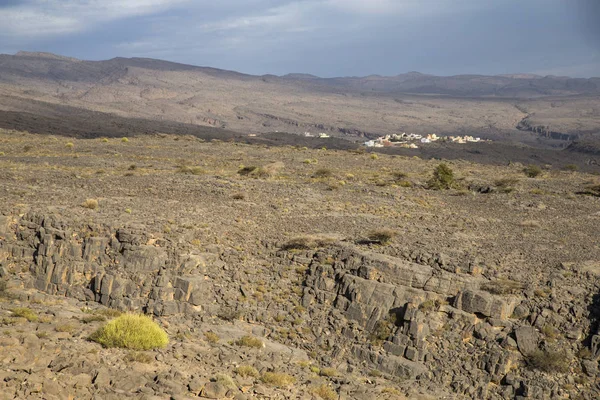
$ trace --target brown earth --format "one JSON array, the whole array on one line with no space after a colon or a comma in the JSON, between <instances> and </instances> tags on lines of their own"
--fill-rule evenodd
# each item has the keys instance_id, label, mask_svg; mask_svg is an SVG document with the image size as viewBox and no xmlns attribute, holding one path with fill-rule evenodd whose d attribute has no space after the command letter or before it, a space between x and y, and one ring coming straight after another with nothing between
<instances>
[{"instance_id":1,"label":"brown earth","mask_svg":"<svg viewBox=\"0 0 600 400\"><path fill-rule=\"evenodd\" d=\"M594 238L600 237L598 176L582 172L543 169L536 179L525 176L522 165L485 165L463 160L447 161L457 179L450 190L425 189L439 161L396 155L360 153L343 150L207 141L188 135L148 134L121 140L121 132L92 139L2 131L0 137L0 275L7 288L1 292L0 398L111 398L362 399L425 398L446 399L563 398L598 399L600 248ZM166 349L135 353L121 349L107 349L86 339L101 324L107 308L152 314L171 337ZM280 386L265 378L269 372L290 374L297 382ZM235 343L244 334L259 338L265 346L250 348ZM389 243L374 241L371 230L393 230ZM29 307L38 317L30 320L14 315L18 307ZM258 376L241 376L239 366L254 366ZM82 207L88 199L98 200L97 208ZM213 331L218 340L211 342L204 333Z\"/></svg>"}]
</instances>

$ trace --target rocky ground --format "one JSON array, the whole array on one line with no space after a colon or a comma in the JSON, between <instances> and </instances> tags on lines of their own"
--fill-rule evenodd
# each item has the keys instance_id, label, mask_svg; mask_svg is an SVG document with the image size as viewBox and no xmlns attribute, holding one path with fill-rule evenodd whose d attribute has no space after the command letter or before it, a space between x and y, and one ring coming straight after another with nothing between
<instances>
[{"instance_id":1,"label":"rocky ground","mask_svg":"<svg viewBox=\"0 0 600 400\"><path fill-rule=\"evenodd\" d=\"M592 399L600 397L598 320L600 316L600 204L597 175L546 166L536 178L525 176L522 165L495 166L449 161L457 182L451 190L430 190L425 187L439 161L400 156L286 146L276 147L200 140L194 137L165 135L85 140L3 131L0 135L0 330L0 398L141 398L332 399L473 398ZM120 311L148 312L169 333L170 343L166 349L144 352L105 348L87 339L91 333ZM388 234L392 239L379 243L371 233Z\"/></svg>"}]
</instances>

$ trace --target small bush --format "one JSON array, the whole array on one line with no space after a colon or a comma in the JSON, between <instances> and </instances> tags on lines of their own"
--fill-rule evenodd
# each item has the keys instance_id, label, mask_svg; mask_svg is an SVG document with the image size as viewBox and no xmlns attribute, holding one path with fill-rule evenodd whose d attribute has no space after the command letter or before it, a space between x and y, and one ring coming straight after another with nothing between
<instances>
[{"instance_id":1,"label":"small bush","mask_svg":"<svg viewBox=\"0 0 600 400\"><path fill-rule=\"evenodd\" d=\"M564 170L569 171L576 171L580 168L577 165L573 164L569 164L564 166Z\"/></svg>"},{"instance_id":2,"label":"small bush","mask_svg":"<svg viewBox=\"0 0 600 400\"><path fill-rule=\"evenodd\" d=\"M565 373L569 371L569 366L570 362L566 352L543 350L538 350L527 356L526 361L531 368L551 373L554 372Z\"/></svg>"},{"instance_id":3,"label":"small bush","mask_svg":"<svg viewBox=\"0 0 600 400\"><path fill-rule=\"evenodd\" d=\"M535 165L529 165L523 169L524 174L529 177L531 178L535 178L541 175L542 174L542 170L539 166Z\"/></svg>"},{"instance_id":4,"label":"small bush","mask_svg":"<svg viewBox=\"0 0 600 400\"><path fill-rule=\"evenodd\" d=\"M62 324L55 326L55 331L58 332L69 333L73 333L77 328L78 327L74 324L69 323L65 323L63 324Z\"/></svg>"},{"instance_id":5,"label":"small bush","mask_svg":"<svg viewBox=\"0 0 600 400\"><path fill-rule=\"evenodd\" d=\"M255 348L261 348L265 347L263 341L258 338L251 336L244 336L241 338L234 342L236 345L241 346Z\"/></svg>"},{"instance_id":6,"label":"small bush","mask_svg":"<svg viewBox=\"0 0 600 400\"><path fill-rule=\"evenodd\" d=\"M290 375L283 373L267 372L262 375L261 380L264 383L271 386L280 387L284 387L293 385L297 379Z\"/></svg>"},{"instance_id":7,"label":"small bush","mask_svg":"<svg viewBox=\"0 0 600 400\"><path fill-rule=\"evenodd\" d=\"M99 204L97 199L88 199L82 203L81 206L85 208L92 209L97 209Z\"/></svg>"},{"instance_id":8,"label":"small bush","mask_svg":"<svg viewBox=\"0 0 600 400\"><path fill-rule=\"evenodd\" d=\"M80 321L86 324L92 323L93 322L97 322L106 321L106 317L105 317L101 315L89 315L81 318L80 317Z\"/></svg>"},{"instance_id":9,"label":"small bush","mask_svg":"<svg viewBox=\"0 0 600 400\"><path fill-rule=\"evenodd\" d=\"M179 166L177 170L178 173L187 174L197 175L201 175L205 173L205 172L202 167Z\"/></svg>"},{"instance_id":10,"label":"small bush","mask_svg":"<svg viewBox=\"0 0 600 400\"><path fill-rule=\"evenodd\" d=\"M389 243L397 234L396 232L390 229L378 229L372 231L368 233L367 237L370 241L378 243L384 245Z\"/></svg>"},{"instance_id":11,"label":"small bush","mask_svg":"<svg viewBox=\"0 0 600 400\"><path fill-rule=\"evenodd\" d=\"M117 347L135 350L147 350L165 347L168 343L168 337L165 331L149 317L143 315L129 314L124 314L112 320L92 334L90 339L106 347Z\"/></svg>"},{"instance_id":12,"label":"small bush","mask_svg":"<svg viewBox=\"0 0 600 400\"><path fill-rule=\"evenodd\" d=\"M220 339L218 335L213 332L206 332L205 331L204 336L207 342L214 344L218 343L219 339Z\"/></svg>"},{"instance_id":13,"label":"small bush","mask_svg":"<svg viewBox=\"0 0 600 400\"><path fill-rule=\"evenodd\" d=\"M514 294L520 292L524 289L524 284L512 280L506 279L499 279L487 282L482 285L481 289L490 293L499 295Z\"/></svg>"},{"instance_id":14,"label":"small bush","mask_svg":"<svg viewBox=\"0 0 600 400\"><path fill-rule=\"evenodd\" d=\"M281 162L275 162L273 163L267 164L261 167L252 166L246 167L241 168L237 173L244 176L248 176L256 178L267 178L275 176L285 165Z\"/></svg>"},{"instance_id":15,"label":"small bush","mask_svg":"<svg viewBox=\"0 0 600 400\"><path fill-rule=\"evenodd\" d=\"M66 143L65 147L69 149L72 149L74 146L75 145L71 142L67 142L69 143Z\"/></svg>"},{"instance_id":16,"label":"small bush","mask_svg":"<svg viewBox=\"0 0 600 400\"><path fill-rule=\"evenodd\" d=\"M239 366L241 367L237 367L234 371L239 375L243 377L259 377L260 375L257 369L251 366Z\"/></svg>"},{"instance_id":17,"label":"small bush","mask_svg":"<svg viewBox=\"0 0 600 400\"><path fill-rule=\"evenodd\" d=\"M13 314L12 316L15 317L25 318L26 320L30 322L34 322L38 321L38 317L36 313L32 310L29 308L24 307L22 308L16 308L11 310Z\"/></svg>"},{"instance_id":18,"label":"small bush","mask_svg":"<svg viewBox=\"0 0 600 400\"><path fill-rule=\"evenodd\" d=\"M312 177L315 178L327 178L333 176L333 172L329 169L325 168L319 168L313 173Z\"/></svg>"},{"instance_id":19,"label":"small bush","mask_svg":"<svg viewBox=\"0 0 600 400\"><path fill-rule=\"evenodd\" d=\"M512 189L519 181L518 179L511 177L504 177L506 178L501 178L494 181L494 186L501 189Z\"/></svg>"},{"instance_id":20,"label":"small bush","mask_svg":"<svg viewBox=\"0 0 600 400\"><path fill-rule=\"evenodd\" d=\"M226 387L235 389L238 387L233 379L233 378L228 375L224 374L217 374L214 379L214 381Z\"/></svg>"},{"instance_id":21,"label":"small bush","mask_svg":"<svg viewBox=\"0 0 600 400\"><path fill-rule=\"evenodd\" d=\"M246 196L244 193L236 193L232 195L232 198L235 200L245 200Z\"/></svg>"},{"instance_id":22,"label":"small bush","mask_svg":"<svg viewBox=\"0 0 600 400\"><path fill-rule=\"evenodd\" d=\"M123 137L121 140L121 142L126 143L130 142L128 141L130 140L126 137Z\"/></svg>"},{"instance_id":23,"label":"small bush","mask_svg":"<svg viewBox=\"0 0 600 400\"><path fill-rule=\"evenodd\" d=\"M245 176L247 176L259 168L256 166L245 166L247 167L242 167L242 168L238 170L238 174Z\"/></svg>"},{"instance_id":24,"label":"small bush","mask_svg":"<svg viewBox=\"0 0 600 400\"><path fill-rule=\"evenodd\" d=\"M331 237L315 235L306 235L302 236L296 237L288 241L282 248L284 250L308 250L331 245L335 243L336 239Z\"/></svg>"},{"instance_id":25,"label":"small bush","mask_svg":"<svg viewBox=\"0 0 600 400\"><path fill-rule=\"evenodd\" d=\"M577 194L584 195L592 196L596 197L600 197L600 184L596 185L591 185L587 186L584 190L577 192Z\"/></svg>"},{"instance_id":26,"label":"small bush","mask_svg":"<svg viewBox=\"0 0 600 400\"><path fill-rule=\"evenodd\" d=\"M449 189L453 187L455 183L453 171L446 163L441 163L435 168L433 176L427 183L427 187L430 189L439 190L445 190Z\"/></svg>"},{"instance_id":27,"label":"small bush","mask_svg":"<svg viewBox=\"0 0 600 400\"><path fill-rule=\"evenodd\" d=\"M373 153L370 156L370 157L372 160L376 160L380 157L377 154Z\"/></svg>"},{"instance_id":28,"label":"small bush","mask_svg":"<svg viewBox=\"0 0 600 400\"><path fill-rule=\"evenodd\" d=\"M323 384L312 389L312 393L318 397L323 400L337 400L338 398L338 394L332 389L328 386L324 384Z\"/></svg>"},{"instance_id":29,"label":"small bush","mask_svg":"<svg viewBox=\"0 0 600 400\"><path fill-rule=\"evenodd\" d=\"M334 377L338 375L338 371L334 368L324 368L320 369L320 375L326 377Z\"/></svg>"},{"instance_id":30,"label":"small bush","mask_svg":"<svg viewBox=\"0 0 600 400\"><path fill-rule=\"evenodd\" d=\"M155 358L153 355L143 352L130 351L125 357L124 360L128 362L136 362L141 363L148 364L155 360Z\"/></svg>"}]
</instances>

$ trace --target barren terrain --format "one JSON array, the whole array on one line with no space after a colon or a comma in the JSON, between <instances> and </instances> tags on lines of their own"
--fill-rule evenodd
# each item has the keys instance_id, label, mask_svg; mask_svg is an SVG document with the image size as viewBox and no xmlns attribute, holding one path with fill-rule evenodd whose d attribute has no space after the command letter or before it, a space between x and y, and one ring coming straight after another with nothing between
<instances>
[{"instance_id":1,"label":"barren terrain","mask_svg":"<svg viewBox=\"0 0 600 400\"><path fill-rule=\"evenodd\" d=\"M5 285L0 304L0 398L57 399L67 398L142 399L234 398L239 399L410 399L598 398L600 258L600 182L597 175L574 170L544 169L535 177L526 176L523 164L485 165L463 160L447 161L456 178L450 190L431 190L426 187L440 161L409 156L361 153L356 151L201 140L197 136L148 133L138 136L85 139L2 130L0 134L0 276ZM171 341L165 349L143 352L105 348L87 339L93 331L119 312L114 310L149 313L167 332ZM389 241L379 241L373 231L391 236Z\"/></svg>"}]
</instances>

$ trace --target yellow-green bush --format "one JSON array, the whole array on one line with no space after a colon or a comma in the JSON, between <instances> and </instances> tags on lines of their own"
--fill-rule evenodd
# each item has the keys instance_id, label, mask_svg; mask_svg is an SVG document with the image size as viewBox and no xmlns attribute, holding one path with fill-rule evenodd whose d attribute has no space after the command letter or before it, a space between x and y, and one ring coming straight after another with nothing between
<instances>
[{"instance_id":1,"label":"yellow-green bush","mask_svg":"<svg viewBox=\"0 0 600 400\"><path fill-rule=\"evenodd\" d=\"M168 335L163 329L150 318L144 315L130 314L124 314L112 320L92 334L90 339L106 347L117 347L135 350L147 350L165 347L168 343Z\"/></svg>"},{"instance_id":2,"label":"yellow-green bush","mask_svg":"<svg viewBox=\"0 0 600 400\"><path fill-rule=\"evenodd\" d=\"M24 318L28 321L31 322L35 322L39 319L37 315L34 311L29 308L16 308L12 310L12 312L14 317L19 317Z\"/></svg>"}]
</instances>

